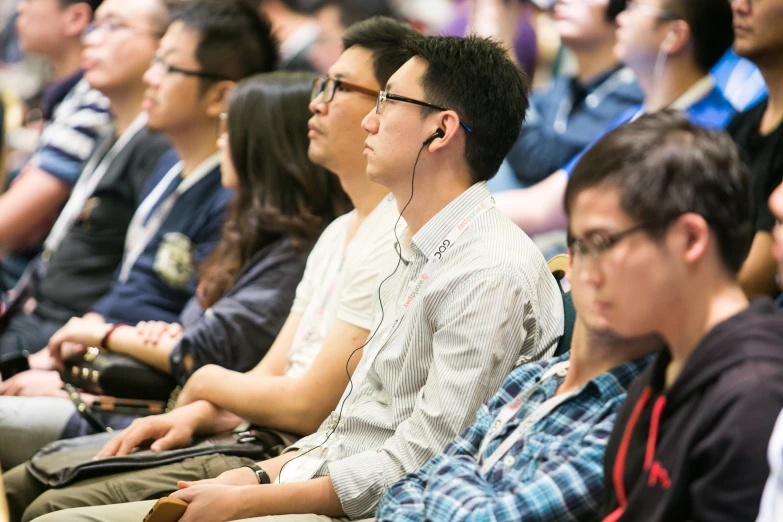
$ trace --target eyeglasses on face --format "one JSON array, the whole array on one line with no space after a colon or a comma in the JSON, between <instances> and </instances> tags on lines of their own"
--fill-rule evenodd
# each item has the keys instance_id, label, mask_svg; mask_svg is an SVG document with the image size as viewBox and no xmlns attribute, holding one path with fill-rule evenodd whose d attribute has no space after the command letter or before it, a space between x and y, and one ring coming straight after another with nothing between
<instances>
[{"instance_id":1,"label":"eyeglasses on face","mask_svg":"<svg viewBox=\"0 0 783 522\"><path fill-rule=\"evenodd\" d=\"M194 77L216 81L227 81L228 79L221 75L200 71L195 71L181 68L174 66L161 57L156 55L152 60L150 66L151 69L159 69L163 71L164 75L167 75L171 73L181 74L181 75Z\"/></svg>"},{"instance_id":2,"label":"eyeglasses on face","mask_svg":"<svg viewBox=\"0 0 783 522\"><path fill-rule=\"evenodd\" d=\"M572 251L574 257L581 258L589 258L596 259L607 253L623 239L637 232L659 227L648 223L644 223L616 233L590 232L584 238L580 239L574 238L569 231L567 241L567 245Z\"/></svg>"},{"instance_id":3,"label":"eyeglasses on face","mask_svg":"<svg viewBox=\"0 0 783 522\"><path fill-rule=\"evenodd\" d=\"M82 39L87 37L96 35L103 36L110 35L123 30L133 31L137 33L146 34L156 39L160 39L163 35L162 33L150 30L151 29L137 27L123 22L115 21L104 21L100 22L94 21L87 26L82 34Z\"/></svg>"},{"instance_id":4,"label":"eyeglasses on face","mask_svg":"<svg viewBox=\"0 0 783 522\"><path fill-rule=\"evenodd\" d=\"M370 96L377 97L378 90L368 88L339 79L331 78L318 78L313 81L311 96L311 101L322 95L321 101L324 103L329 103L333 100L335 93L338 89L348 91L356 92Z\"/></svg>"},{"instance_id":5,"label":"eyeglasses on face","mask_svg":"<svg viewBox=\"0 0 783 522\"><path fill-rule=\"evenodd\" d=\"M671 12L664 9L640 3L638 0L628 0L625 10L629 12L635 11L664 21L674 21L680 19L680 17Z\"/></svg>"},{"instance_id":6,"label":"eyeglasses on face","mask_svg":"<svg viewBox=\"0 0 783 522\"><path fill-rule=\"evenodd\" d=\"M447 111L449 109L426 102L391 93L384 91L379 91L376 104L376 113L380 115L385 108L387 100L394 100L417 105L440 111ZM461 126L469 133L473 132L471 128L466 123L460 119L459 121Z\"/></svg>"}]
</instances>

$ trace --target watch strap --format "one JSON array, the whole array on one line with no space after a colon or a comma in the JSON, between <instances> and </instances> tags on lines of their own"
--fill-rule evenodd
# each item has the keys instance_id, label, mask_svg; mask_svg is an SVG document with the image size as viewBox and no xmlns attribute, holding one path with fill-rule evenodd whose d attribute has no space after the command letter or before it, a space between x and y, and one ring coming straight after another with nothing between
<instances>
[{"instance_id":1,"label":"watch strap","mask_svg":"<svg viewBox=\"0 0 783 522\"><path fill-rule=\"evenodd\" d=\"M270 478L267 472L257 465L255 464L250 464L243 466L251 469L255 473L260 485L261 484L270 484L271 482Z\"/></svg>"}]
</instances>

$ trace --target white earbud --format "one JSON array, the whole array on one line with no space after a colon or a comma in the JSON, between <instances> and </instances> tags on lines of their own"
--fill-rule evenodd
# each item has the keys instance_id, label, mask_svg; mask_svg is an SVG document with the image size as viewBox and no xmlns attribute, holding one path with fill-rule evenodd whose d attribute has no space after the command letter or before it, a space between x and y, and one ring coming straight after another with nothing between
<instances>
[{"instance_id":1,"label":"white earbud","mask_svg":"<svg viewBox=\"0 0 783 522\"><path fill-rule=\"evenodd\" d=\"M677 33L674 31L670 31L664 40L661 45L661 52L668 53L676 41L677 37Z\"/></svg>"}]
</instances>

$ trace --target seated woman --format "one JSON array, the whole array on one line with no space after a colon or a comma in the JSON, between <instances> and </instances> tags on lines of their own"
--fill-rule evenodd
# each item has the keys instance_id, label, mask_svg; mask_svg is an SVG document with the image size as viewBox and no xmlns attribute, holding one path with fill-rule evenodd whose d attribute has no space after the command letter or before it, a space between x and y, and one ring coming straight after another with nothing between
<instances>
[{"instance_id":1,"label":"seated woman","mask_svg":"<svg viewBox=\"0 0 783 522\"><path fill-rule=\"evenodd\" d=\"M182 385L193 372L206 365L217 365L236 371L249 371L264 357L283 326L305 268L307 254L326 224L351 207L336 178L308 160L307 122L309 118L308 104L314 75L276 72L257 76L240 83L234 94L218 140L222 153L222 183L236 192L219 245L201 268L197 295L183 311L179 325L143 324L136 326L98 324L79 318L72 319L50 339L49 350L59 360L87 346L101 346L113 353L125 354L172 376ZM97 431L78 414L70 400L59 398L1 397L0 414L15 420L0 428L0 460L8 468L28 458L31 453L50 441ZM138 415L98 414L102 421L114 429L126 427ZM92 398L81 395L88 405Z\"/></svg>"}]
</instances>

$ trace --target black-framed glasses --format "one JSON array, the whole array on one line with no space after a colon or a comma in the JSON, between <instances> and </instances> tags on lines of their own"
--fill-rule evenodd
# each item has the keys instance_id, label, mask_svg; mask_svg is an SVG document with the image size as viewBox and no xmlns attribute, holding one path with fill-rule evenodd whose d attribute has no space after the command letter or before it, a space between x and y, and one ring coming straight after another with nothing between
<instances>
[{"instance_id":1,"label":"black-framed glasses","mask_svg":"<svg viewBox=\"0 0 783 522\"><path fill-rule=\"evenodd\" d=\"M384 91L379 91L376 104L376 113L380 115L384 109L386 100L391 100L400 101L417 105L440 111L447 111L449 109L426 102L395 94ZM461 119L459 121L461 126L469 133L473 133L472 129Z\"/></svg>"},{"instance_id":2,"label":"black-framed glasses","mask_svg":"<svg viewBox=\"0 0 783 522\"><path fill-rule=\"evenodd\" d=\"M128 30L148 35L158 39L162 38L163 34L152 30L138 27L121 22L111 21L98 22L94 21L86 27L82 34L82 39L83 39L90 35L99 34L105 35L114 33L121 30Z\"/></svg>"},{"instance_id":3,"label":"black-framed glasses","mask_svg":"<svg viewBox=\"0 0 783 522\"><path fill-rule=\"evenodd\" d=\"M174 66L166 61L161 56L154 56L151 62L150 67L151 69L155 68L159 68L163 70L164 74L174 73L183 75L216 81L228 81L229 79L221 75L200 71L196 71L184 69Z\"/></svg>"},{"instance_id":4,"label":"black-framed glasses","mask_svg":"<svg viewBox=\"0 0 783 522\"><path fill-rule=\"evenodd\" d=\"M322 102L329 103L333 100L336 90L341 89L357 92L374 97L378 95L378 90L368 88L339 79L333 78L316 78L313 83L311 94L311 101L322 94Z\"/></svg>"},{"instance_id":5,"label":"black-framed glasses","mask_svg":"<svg viewBox=\"0 0 783 522\"><path fill-rule=\"evenodd\" d=\"M569 230L567 240L567 245L572 251L574 256L582 258L588 257L595 259L600 257L614 247L623 239L637 232L658 227L648 223L643 223L625 230L615 233L591 232L581 239L574 238Z\"/></svg>"},{"instance_id":6,"label":"black-framed glasses","mask_svg":"<svg viewBox=\"0 0 783 522\"><path fill-rule=\"evenodd\" d=\"M673 21L678 20L682 18L667 10L660 8L640 3L638 0L629 0L626 5L625 11L636 11L655 18L665 21Z\"/></svg>"}]
</instances>

